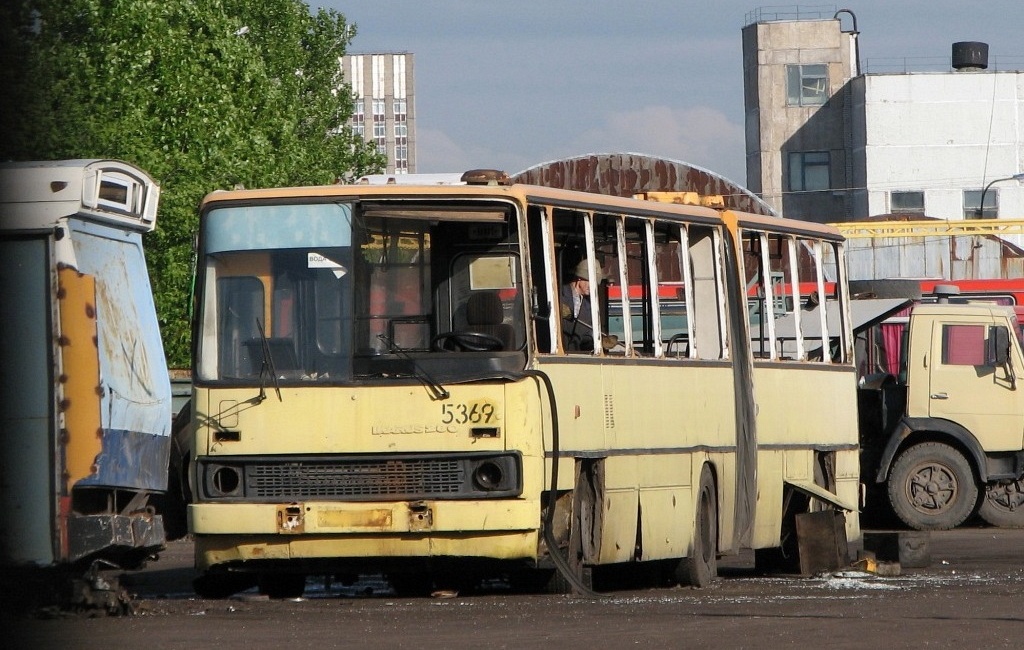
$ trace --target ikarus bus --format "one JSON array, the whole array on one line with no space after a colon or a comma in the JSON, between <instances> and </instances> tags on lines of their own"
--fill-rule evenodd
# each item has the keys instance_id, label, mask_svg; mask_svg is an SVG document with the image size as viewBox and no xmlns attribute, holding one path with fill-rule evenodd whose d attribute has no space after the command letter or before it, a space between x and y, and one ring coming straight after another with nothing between
<instances>
[{"instance_id":1,"label":"ikarus bus","mask_svg":"<svg viewBox=\"0 0 1024 650\"><path fill-rule=\"evenodd\" d=\"M846 539L859 538L856 403L842 237L830 227L705 207L509 184L503 174L481 170L465 174L463 183L442 185L366 184L214 192L201 203L194 349L189 524L194 536L199 593L215 597L257 585L272 597L301 595L307 575L385 574L400 592L470 587L481 578L503 576L513 587L585 590L601 567L645 565L676 581L701 586L715 578L719 555L794 547L793 517L812 509L830 512ZM808 282L819 288L813 305L791 299Z\"/></svg>"}]
</instances>

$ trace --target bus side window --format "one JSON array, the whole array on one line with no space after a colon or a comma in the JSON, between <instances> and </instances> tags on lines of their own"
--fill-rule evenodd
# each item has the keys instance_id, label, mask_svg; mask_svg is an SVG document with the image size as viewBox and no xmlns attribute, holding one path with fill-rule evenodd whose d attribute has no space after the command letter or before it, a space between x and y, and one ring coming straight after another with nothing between
<instances>
[{"instance_id":1,"label":"bus side window","mask_svg":"<svg viewBox=\"0 0 1024 650\"><path fill-rule=\"evenodd\" d=\"M627 284L630 298L630 307L632 324L633 350L636 354L643 356L654 356L656 347L654 342L655 318L655 303L651 289L650 265L646 226L646 220L634 218L625 219L626 261Z\"/></svg>"},{"instance_id":2,"label":"bus side window","mask_svg":"<svg viewBox=\"0 0 1024 650\"><path fill-rule=\"evenodd\" d=\"M655 227L655 262L656 266L659 308L658 313L665 356L676 358L689 356L689 336L686 321L686 294L682 276L681 248L679 239L668 224L658 223Z\"/></svg>"},{"instance_id":3,"label":"bus side window","mask_svg":"<svg viewBox=\"0 0 1024 650\"><path fill-rule=\"evenodd\" d=\"M695 346L697 359L721 359L725 354L725 346L722 305L723 299L720 292L722 258L719 239L712 228L700 226L689 226L688 231L689 257L692 271L693 297L692 312L687 315L693 319L693 339L690 344Z\"/></svg>"},{"instance_id":4,"label":"bus side window","mask_svg":"<svg viewBox=\"0 0 1024 650\"><path fill-rule=\"evenodd\" d=\"M594 238L600 232L599 219L582 212L554 208L552 212L552 226L557 248L556 258L558 295L554 299L556 313L551 316L556 320L561 338L562 350L568 353L581 353L588 354L594 352L595 328L593 321L593 306L598 304L599 318L603 319L607 313L602 292L603 276L600 258L593 261L598 276L593 284L589 281L588 246L588 219L592 219Z\"/></svg>"},{"instance_id":5,"label":"bus side window","mask_svg":"<svg viewBox=\"0 0 1024 650\"><path fill-rule=\"evenodd\" d=\"M529 250L529 268L532 276L530 284L532 288L532 295L527 297L530 302L529 306L537 349L541 353L554 352L554 344L551 334L551 320L558 317L557 313L551 313L550 305L554 304L556 312L558 308L557 299L550 296L549 288L551 284L548 279L545 253L548 249L548 242L545 236L545 225L549 223L542 207L530 204L527 209L527 234Z\"/></svg>"}]
</instances>

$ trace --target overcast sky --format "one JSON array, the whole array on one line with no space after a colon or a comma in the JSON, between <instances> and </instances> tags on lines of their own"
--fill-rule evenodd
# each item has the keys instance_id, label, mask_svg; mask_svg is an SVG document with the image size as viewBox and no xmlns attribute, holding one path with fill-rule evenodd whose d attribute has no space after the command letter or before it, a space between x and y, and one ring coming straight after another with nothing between
<instances>
[{"instance_id":1,"label":"overcast sky","mask_svg":"<svg viewBox=\"0 0 1024 650\"><path fill-rule=\"evenodd\" d=\"M336 8L358 29L349 53L406 51L415 54L417 171L427 173L462 171L478 167L500 168L511 174L546 161L589 153L636 152L679 160L707 168L745 186L741 30L754 10L789 12L798 5L762 5L734 0L646 0L639 2L600 0L307 0L314 7ZM908 58L913 69L948 64L953 41L988 42L990 62L1003 60L1002 68L1024 69L1024 3L1020 0L854 0L836 5L800 5L802 11L820 11L830 17L838 7L856 14L862 62L872 71L890 71L894 60ZM843 28L852 29L852 20L844 14Z\"/></svg>"}]
</instances>

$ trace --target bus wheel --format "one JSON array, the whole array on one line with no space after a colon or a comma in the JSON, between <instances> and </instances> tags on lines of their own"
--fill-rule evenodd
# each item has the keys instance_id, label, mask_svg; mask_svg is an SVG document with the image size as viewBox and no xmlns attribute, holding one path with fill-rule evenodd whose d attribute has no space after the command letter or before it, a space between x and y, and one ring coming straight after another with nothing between
<instances>
[{"instance_id":1,"label":"bus wheel","mask_svg":"<svg viewBox=\"0 0 1024 650\"><path fill-rule=\"evenodd\" d=\"M259 576L258 583L259 592L274 599L293 599L301 597L305 589L306 578L305 574L283 573L264 573Z\"/></svg>"},{"instance_id":2,"label":"bus wheel","mask_svg":"<svg viewBox=\"0 0 1024 650\"><path fill-rule=\"evenodd\" d=\"M680 584L696 587L704 587L717 577L717 504L711 470L705 465L701 475L694 529L694 537L690 557L684 558L680 561L675 571L675 577Z\"/></svg>"},{"instance_id":3,"label":"bus wheel","mask_svg":"<svg viewBox=\"0 0 1024 650\"><path fill-rule=\"evenodd\" d=\"M1024 528L1024 478L1013 482L989 484L986 488L984 498L979 508L978 514L985 521L993 526L1009 528Z\"/></svg>"},{"instance_id":4,"label":"bus wheel","mask_svg":"<svg viewBox=\"0 0 1024 650\"><path fill-rule=\"evenodd\" d=\"M960 452L945 444L933 442L915 444L902 452L893 465L888 485L889 499L895 513L909 527L919 530L942 530L954 528L968 518L974 510L978 496L978 488L968 461Z\"/></svg>"}]
</instances>

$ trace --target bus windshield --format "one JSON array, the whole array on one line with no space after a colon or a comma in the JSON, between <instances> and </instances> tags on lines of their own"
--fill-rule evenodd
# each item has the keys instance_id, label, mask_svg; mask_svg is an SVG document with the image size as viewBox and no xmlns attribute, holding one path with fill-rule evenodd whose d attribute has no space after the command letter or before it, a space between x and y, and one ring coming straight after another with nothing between
<instances>
[{"instance_id":1,"label":"bus windshield","mask_svg":"<svg viewBox=\"0 0 1024 650\"><path fill-rule=\"evenodd\" d=\"M370 380L392 381L428 377L441 381L464 381L523 368L525 364L525 322L516 229L510 226L511 204L450 201L414 204L395 201L233 205L211 209L202 221L204 263L198 338L200 349L199 379L244 384L262 382L271 371L275 382L343 383Z\"/></svg>"}]
</instances>

